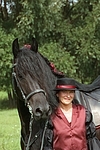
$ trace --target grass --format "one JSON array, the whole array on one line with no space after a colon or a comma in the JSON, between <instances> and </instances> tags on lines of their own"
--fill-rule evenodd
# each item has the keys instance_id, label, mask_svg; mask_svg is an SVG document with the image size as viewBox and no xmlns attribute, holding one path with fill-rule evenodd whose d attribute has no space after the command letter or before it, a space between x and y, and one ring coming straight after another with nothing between
<instances>
[{"instance_id":1,"label":"grass","mask_svg":"<svg viewBox=\"0 0 100 150\"><path fill-rule=\"evenodd\" d=\"M20 150L20 122L18 116L17 110L15 109L11 110L1 110L0 113L0 150Z\"/></svg>"},{"instance_id":2,"label":"grass","mask_svg":"<svg viewBox=\"0 0 100 150\"><path fill-rule=\"evenodd\" d=\"M18 114L17 109L9 109L9 101L7 99L7 93L3 91L0 91L0 150L21 150L20 145L20 122Z\"/></svg>"}]
</instances>

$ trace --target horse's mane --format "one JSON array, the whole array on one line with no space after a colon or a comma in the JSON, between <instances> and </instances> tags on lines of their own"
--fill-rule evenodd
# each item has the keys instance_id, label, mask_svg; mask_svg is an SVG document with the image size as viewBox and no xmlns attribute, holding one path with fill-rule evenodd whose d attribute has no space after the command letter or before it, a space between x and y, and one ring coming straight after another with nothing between
<instances>
[{"instance_id":1,"label":"horse's mane","mask_svg":"<svg viewBox=\"0 0 100 150\"><path fill-rule=\"evenodd\" d=\"M57 70L53 63L52 63L45 57L40 53L38 52L36 53L33 51L29 50L26 48L23 49L23 47L20 51L19 57L20 61L19 64L21 70L21 66L23 71L24 70L25 70L24 74L26 72L26 68L28 72L29 70L30 75L34 68L34 72L35 70L37 74L38 69L37 71L37 64L39 68L42 72L43 70L42 66L43 68L42 64L41 66L42 62L40 61L39 63L39 57L38 58L39 55L44 59L46 63L50 68L53 74L59 78L60 77L64 77L64 76L63 72L61 72ZM33 54L35 53L35 55ZM36 62L36 66L35 64ZM41 63L40 65L40 63L41 62Z\"/></svg>"},{"instance_id":2,"label":"horse's mane","mask_svg":"<svg viewBox=\"0 0 100 150\"><path fill-rule=\"evenodd\" d=\"M56 69L55 65L51 62L45 57L41 54L40 54L49 66L51 69L53 74L59 78L62 77L66 76L64 74L64 73Z\"/></svg>"},{"instance_id":3,"label":"horse's mane","mask_svg":"<svg viewBox=\"0 0 100 150\"><path fill-rule=\"evenodd\" d=\"M39 83L40 87L45 90L49 98L49 101L52 105L57 102L55 101L53 96L51 96L55 94L50 94L53 92L54 86L55 88L57 78L64 76L61 72L57 71L57 69L53 66L51 64L47 58L46 58L38 52L37 53L33 51L26 48L22 48L18 54L17 61L18 61L16 69L20 76L24 77L26 74L27 73L35 80Z\"/></svg>"}]
</instances>

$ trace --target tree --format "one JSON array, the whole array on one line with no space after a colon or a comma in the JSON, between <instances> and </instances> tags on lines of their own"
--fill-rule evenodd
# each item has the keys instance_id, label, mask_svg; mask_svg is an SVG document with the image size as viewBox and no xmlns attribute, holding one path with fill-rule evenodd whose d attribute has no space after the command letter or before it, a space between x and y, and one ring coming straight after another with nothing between
<instances>
[{"instance_id":1,"label":"tree","mask_svg":"<svg viewBox=\"0 0 100 150\"><path fill-rule=\"evenodd\" d=\"M39 44L39 48L42 54L46 56L50 61L54 62L57 68L65 73L68 77L72 77L84 83L84 82L89 83L95 79L98 75L100 70L99 69L100 54L99 49L100 37L99 26L100 28L99 17L100 19L99 12L100 7L98 0L78 0L77 2L68 0L32 0L34 1L28 0L6 0L4 6L0 4L1 16L1 20L0 25L1 25L0 29L1 35L0 34L1 39L0 44L0 54L1 62L0 66L1 70L0 79L2 89L11 87L11 72L12 60L11 45L14 38L18 37L22 46L24 43L30 43L32 36L35 36ZM6 17L4 17L3 6L6 11Z\"/></svg>"}]
</instances>

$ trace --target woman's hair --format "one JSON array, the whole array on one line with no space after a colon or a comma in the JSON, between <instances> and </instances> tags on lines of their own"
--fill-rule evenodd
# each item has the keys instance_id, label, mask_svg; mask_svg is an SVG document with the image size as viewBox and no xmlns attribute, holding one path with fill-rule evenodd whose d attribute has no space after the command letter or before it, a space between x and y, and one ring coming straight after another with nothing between
<instances>
[{"instance_id":1,"label":"woman's hair","mask_svg":"<svg viewBox=\"0 0 100 150\"><path fill-rule=\"evenodd\" d=\"M59 97L58 99L57 95L59 92L60 91L56 91L55 96L58 103L59 103Z\"/></svg>"}]
</instances>

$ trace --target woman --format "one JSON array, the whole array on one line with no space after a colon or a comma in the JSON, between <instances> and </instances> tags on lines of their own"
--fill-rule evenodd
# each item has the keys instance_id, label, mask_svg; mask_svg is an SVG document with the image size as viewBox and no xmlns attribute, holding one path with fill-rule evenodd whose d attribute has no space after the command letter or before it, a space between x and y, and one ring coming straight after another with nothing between
<instances>
[{"instance_id":1,"label":"woman","mask_svg":"<svg viewBox=\"0 0 100 150\"><path fill-rule=\"evenodd\" d=\"M56 92L56 97L58 102L58 106L53 113L51 117L52 124L50 126L50 122L46 133L46 146L44 149L44 150L48 149L49 150L91 150L100 150L100 143L96 136L96 132L94 123L92 121L92 114L80 104L76 104L76 102L74 98L75 96L75 90L77 90L77 88L73 79L69 78L61 78L57 80L57 84L55 89L54 89Z\"/></svg>"}]
</instances>

